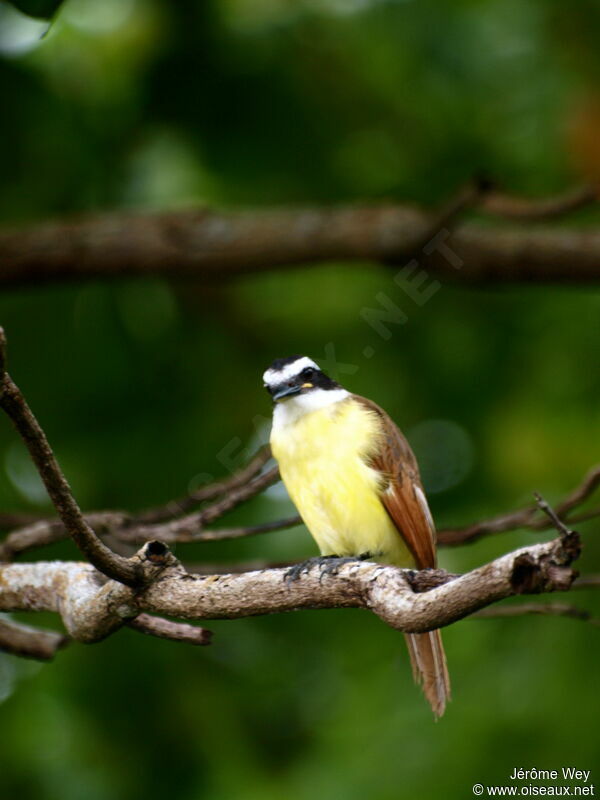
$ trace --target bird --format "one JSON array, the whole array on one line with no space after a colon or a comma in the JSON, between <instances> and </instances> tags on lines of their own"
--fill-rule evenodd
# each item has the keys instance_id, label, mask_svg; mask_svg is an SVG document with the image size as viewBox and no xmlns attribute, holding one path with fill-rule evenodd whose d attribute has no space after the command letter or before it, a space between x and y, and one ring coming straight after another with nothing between
<instances>
[{"instance_id":1,"label":"bird","mask_svg":"<svg viewBox=\"0 0 600 800\"><path fill-rule=\"evenodd\" d=\"M422 484L416 459L405 437L389 416L373 401L348 391L322 371L314 360L306 356L294 355L274 360L262 378L274 404L270 442L272 454L278 464L281 477L290 497L321 552L321 563L333 558L359 558L410 569L434 568L436 564L435 528ZM440 630L405 634L414 678L420 684L436 718L443 714L450 696L450 682Z\"/></svg>"}]
</instances>

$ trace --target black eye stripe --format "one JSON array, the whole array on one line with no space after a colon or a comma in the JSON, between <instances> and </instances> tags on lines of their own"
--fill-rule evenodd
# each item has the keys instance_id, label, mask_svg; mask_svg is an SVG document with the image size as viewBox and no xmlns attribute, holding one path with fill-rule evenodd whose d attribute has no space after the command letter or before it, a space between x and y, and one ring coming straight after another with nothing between
<instances>
[{"instance_id":1,"label":"black eye stripe","mask_svg":"<svg viewBox=\"0 0 600 800\"><path fill-rule=\"evenodd\" d=\"M285 369L291 363L298 360L298 357L292 357L288 359L276 360L265 374L264 386L270 394L274 394L285 385L290 386L297 386L304 392L315 390L330 390L340 388L338 383L322 372L316 364L308 365L294 373ZM302 386L303 382L311 386Z\"/></svg>"}]
</instances>

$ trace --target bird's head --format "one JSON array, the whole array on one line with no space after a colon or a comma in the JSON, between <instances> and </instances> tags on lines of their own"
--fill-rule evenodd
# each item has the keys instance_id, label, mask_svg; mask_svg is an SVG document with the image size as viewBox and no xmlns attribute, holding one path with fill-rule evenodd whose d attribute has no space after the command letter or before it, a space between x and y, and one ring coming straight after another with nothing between
<instances>
[{"instance_id":1,"label":"bird's head","mask_svg":"<svg viewBox=\"0 0 600 800\"><path fill-rule=\"evenodd\" d=\"M275 402L284 402L296 396L310 394L314 396L321 393L340 389L341 387L324 373L315 362L306 356L296 355L289 357L276 359L265 372L263 376L264 384Z\"/></svg>"}]
</instances>

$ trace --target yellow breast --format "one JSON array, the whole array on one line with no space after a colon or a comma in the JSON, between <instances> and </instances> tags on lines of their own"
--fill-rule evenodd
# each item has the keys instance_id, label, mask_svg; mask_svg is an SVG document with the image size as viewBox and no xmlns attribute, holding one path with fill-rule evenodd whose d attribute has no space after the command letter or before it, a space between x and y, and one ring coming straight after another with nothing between
<instances>
[{"instance_id":1,"label":"yellow breast","mask_svg":"<svg viewBox=\"0 0 600 800\"><path fill-rule=\"evenodd\" d=\"M282 479L294 503L323 555L355 556L369 552L377 561L405 566L414 566L413 559L380 500L380 475L368 465L368 456L379 444L381 433L377 415L350 397L343 401L306 413L283 424L274 425L271 440L272 451L279 464Z\"/></svg>"}]
</instances>

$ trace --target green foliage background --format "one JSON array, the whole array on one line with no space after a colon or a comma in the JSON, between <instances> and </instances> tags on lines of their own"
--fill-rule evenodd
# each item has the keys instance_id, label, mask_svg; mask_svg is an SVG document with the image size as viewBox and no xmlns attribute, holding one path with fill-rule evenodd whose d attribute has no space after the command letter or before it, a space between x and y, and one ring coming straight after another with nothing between
<instances>
[{"instance_id":1,"label":"green foliage background","mask_svg":"<svg viewBox=\"0 0 600 800\"><path fill-rule=\"evenodd\" d=\"M382 0L178 0L67 0L50 26L28 19L0 2L1 221L12 224L99 210L347 202L388 198L435 204L473 174L488 174L516 193L546 194L600 175L600 148L596 152L600 18L596 4L533 0L386 2ZM170 499L211 476L226 474L263 435L270 408L259 377L276 356L302 351L325 363L347 386L381 403L409 434L423 463L437 525L460 524L529 502L533 488L557 501L598 458L600 294L596 288L527 287L474 289L446 284L423 308L413 304L382 267L333 266L277 273L210 287L154 280L39 287L3 292L0 314L9 336L11 369L37 413L84 508L140 508ZM123 631L98 645L70 647L44 667L0 655L0 795L43 800L118 800L131 797L225 800L467 798L475 782L505 784L514 767L594 767L598 762L598 631L576 621L546 618L461 622L444 633L455 700L437 725L411 681L402 639L366 613L332 610L213 624L215 645L196 650ZM305 529L220 544L178 548L190 560L292 559L315 553ZM50 509L32 469L7 420L0 421L1 509ZM521 531L441 554L442 566L461 571L538 537ZM383 341L360 316L381 291L403 307L410 319ZM271 491L229 517L247 523L276 518L291 510L281 491ZM587 542L581 570L599 571L598 522L581 526ZM78 557L69 543L38 554L40 558ZM597 212L587 212L565 224L599 223ZM598 600L580 592L573 600L592 609Z\"/></svg>"}]
</instances>

